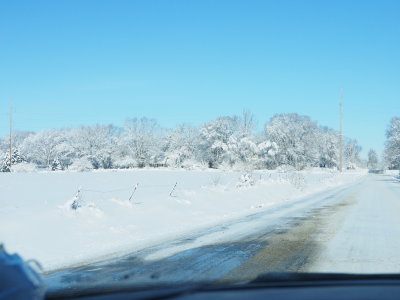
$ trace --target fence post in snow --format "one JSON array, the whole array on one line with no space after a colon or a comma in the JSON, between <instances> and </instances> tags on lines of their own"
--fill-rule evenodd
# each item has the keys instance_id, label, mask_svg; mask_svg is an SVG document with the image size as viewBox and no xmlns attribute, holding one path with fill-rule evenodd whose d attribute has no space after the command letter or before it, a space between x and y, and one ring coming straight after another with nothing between
<instances>
[{"instance_id":1,"label":"fence post in snow","mask_svg":"<svg viewBox=\"0 0 400 300\"><path fill-rule=\"evenodd\" d=\"M178 183L176 182L174 186L169 195L169 196L173 196L172 195L175 190Z\"/></svg>"},{"instance_id":2,"label":"fence post in snow","mask_svg":"<svg viewBox=\"0 0 400 300\"><path fill-rule=\"evenodd\" d=\"M133 191L129 199L129 201L131 201L138 187L139 183L138 182L135 186Z\"/></svg>"}]
</instances>

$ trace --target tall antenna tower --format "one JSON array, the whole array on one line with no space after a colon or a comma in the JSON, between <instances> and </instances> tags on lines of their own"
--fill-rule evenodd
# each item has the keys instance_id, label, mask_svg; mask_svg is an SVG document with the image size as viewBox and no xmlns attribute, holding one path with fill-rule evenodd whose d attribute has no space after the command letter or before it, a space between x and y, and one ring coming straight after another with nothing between
<instances>
[{"instance_id":1,"label":"tall antenna tower","mask_svg":"<svg viewBox=\"0 0 400 300\"><path fill-rule=\"evenodd\" d=\"M342 172L343 170L343 88L341 88L340 91L340 130L339 153L339 160L340 158L339 167L339 171Z\"/></svg>"},{"instance_id":2,"label":"tall antenna tower","mask_svg":"<svg viewBox=\"0 0 400 300\"><path fill-rule=\"evenodd\" d=\"M11 172L12 162L12 103L10 103L10 125L9 142L9 166Z\"/></svg>"}]
</instances>

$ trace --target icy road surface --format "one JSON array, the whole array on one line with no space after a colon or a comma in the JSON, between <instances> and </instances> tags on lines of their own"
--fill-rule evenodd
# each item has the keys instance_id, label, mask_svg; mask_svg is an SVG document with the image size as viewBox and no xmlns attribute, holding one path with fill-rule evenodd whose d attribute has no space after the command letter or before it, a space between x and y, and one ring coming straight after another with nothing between
<instances>
[{"instance_id":1,"label":"icy road surface","mask_svg":"<svg viewBox=\"0 0 400 300\"><path fill-rule=\"evenodd\" d=\"M301 198L295 201L278 205L273 208L202 230L178 239L168 241L121 257L109 258L99 262L56 271L45 275L52 294L56 294L66 289L70 292L89 289L106 289L112 286L146 286L192 282L226 282L249 281L264 273L273 271L312 272L400 273L400 182L388 175L369 175L353 183Z\"/></svg>"},{"instance_id":2,"label":"icy road surface","mask_svg":"<svg viewBox=\"0 0 400 300\"><path fill-rule=\"evenodd\" d=\"M338 210L321 224L324 228L316 240L321 247L318 257L309 269L310 271L327 272L370 273L400 273L400 181L388 175L370 175L365 180L362 185L343 199L343 204L347 206L347 209Z\"/></svg>"}]
</instances>

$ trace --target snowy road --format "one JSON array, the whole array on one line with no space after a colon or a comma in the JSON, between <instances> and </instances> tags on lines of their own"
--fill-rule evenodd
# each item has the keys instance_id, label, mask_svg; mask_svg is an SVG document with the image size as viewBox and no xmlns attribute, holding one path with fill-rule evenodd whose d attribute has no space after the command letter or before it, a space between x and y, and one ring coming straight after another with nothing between
<instances>
[{"instance_id":1,"label":"snowy road","mask_svg":"<svg viewBox=\"0 0 400 300\"><path fill-rule=\"evenodd\" d=\"M52 292L67 288L71 291L78 289L105 289L116 284L142 286L199 281L235 282L239 279L246 281L256 278L260 274L273 271L308 272L362 272L366 273L387 272L400 272L400 183L391 176L379 175L369 175L351 184L335 188L290 202L278 205L273 208L203 230L138 251L122 256L105 258L101 261L57 271L46 275L46 280Z\"/></svg>"}]
</instances>

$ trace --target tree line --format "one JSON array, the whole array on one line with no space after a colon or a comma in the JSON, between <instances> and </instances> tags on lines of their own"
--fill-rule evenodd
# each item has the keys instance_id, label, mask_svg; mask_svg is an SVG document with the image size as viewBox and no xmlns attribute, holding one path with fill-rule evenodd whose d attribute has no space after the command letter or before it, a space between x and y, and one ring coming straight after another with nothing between
<instances>
[{"instance_id":1,"label":"tree line","mask_svg":"<svg viewBox=\"0 0 400 300\"><path fill-rule=\"evenodd\" d=\"M171 129L162 128L156 120L143 117L128 119L123 127L108 125L83 126L78 128L55 130L46 130L38 132L15 132L12 141L12 155L9 154L9 142L6 136L0 142L0 148L4 155L1 171L10 171L10 159L12 168L64 170L118 169L152 167L197 168L244 169L273 169L286 166L299 170L309 167L337 168L339 164L339 131L320 125L309 117L293 113L274 115L265 125L262 132L256 132L256 124L253 114L245 110L241 116L223 116L207 122L198 127L184 124ZM355 139L345 138L343 149L345 168L354 168L362 163L359 156L361 147Z\"/></svg>"},{"instance_id":2,"label":"tree line","mask_svg":"<svg viewBox=\"0 0 400 300\"><path fill-rule=\"evenodd\" d=\"M393 117L390 122L386 134L387 139L386 141L384 155L388 168L397 170L400 169L400 117Z\"/></svg>"}]
</instances>

